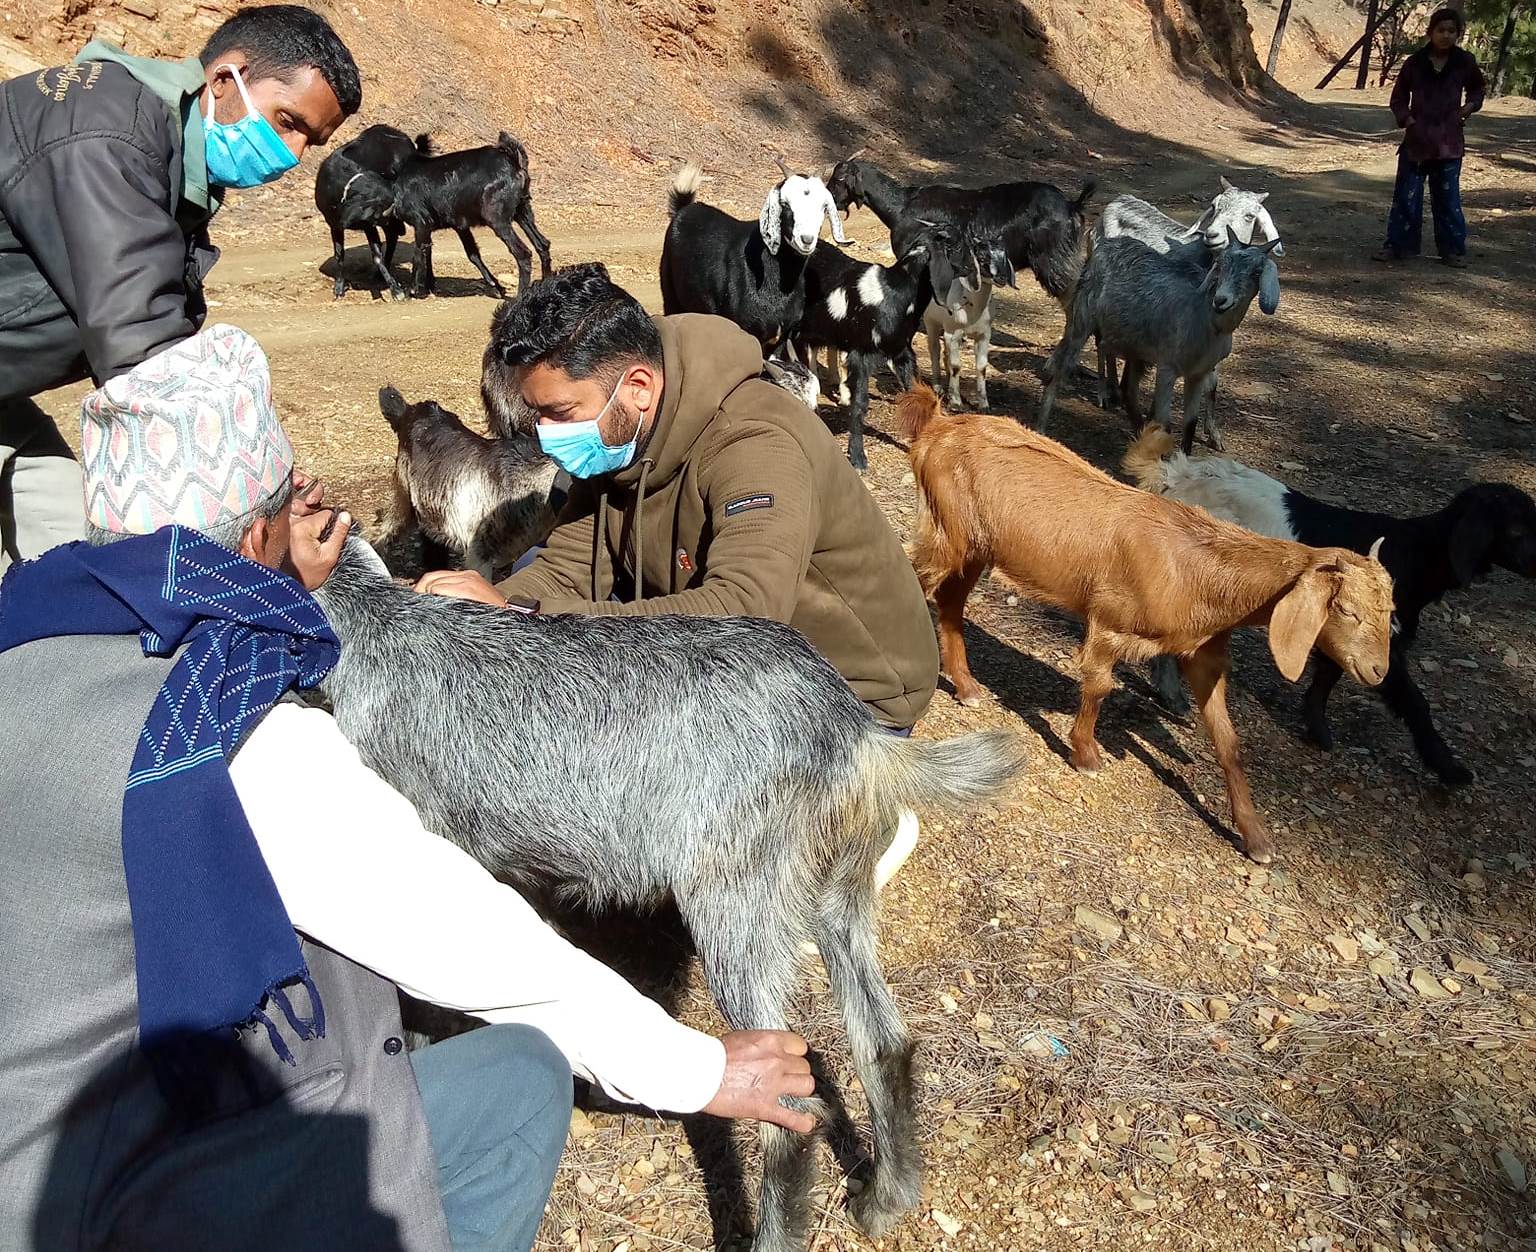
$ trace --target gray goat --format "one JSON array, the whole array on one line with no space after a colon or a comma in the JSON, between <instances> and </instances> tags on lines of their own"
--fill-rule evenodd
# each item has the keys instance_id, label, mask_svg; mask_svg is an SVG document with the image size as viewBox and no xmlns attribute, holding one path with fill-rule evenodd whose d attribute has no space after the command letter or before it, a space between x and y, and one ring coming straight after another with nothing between
<instances>
[{"instance_id":1,"label":"gray goat","mask_svg":"<svg viewBox=\"0 0 1536 1252\"><path fill-rule=\"evenodd\" d=\"M1257 294L1264 312L1273 312L1279 301L1279 274L1270 255L1279 243L1243 244L1228 227L1228 243L1201 280L1195 282L1184 259L1159 254L1133 238L1108 238L1093 249L1074 292L1066 332L1044 368L1046 383L1037 426L1044 433L1060 381L1091 336L1098 337L1106 353L1127 358L1126 376L1122 391L1134 429L1139 424L1135 396L1142 374L1149 363L1157 368L1153 419L1171 431L1172 390L1176 378L1184 379L1184 448L1192 447L1195 423L1217 366L1231 353L1233 335Z\"/></svg>"},{"instance_id":2,"label":"gray goat","mask_svg":"<svg viewBox=\"0 0 1536 1252\"><path fill-rule=\"evenodd\" d=\"M367 763L411 799L425 823L517 886L546 888L584 903L648 907L672 897L691 933L715 1000L732 1029L784 1029L797 983L800 943L815 940L840 1006L854 1062L868 1100L874 1140L874 1177L851 1203L858 1224L876 1238L919 1202L921 1163L915 1130L911 1070L913 1045L878 963L873 871L905 807L965 809L998 793L1025 765L1022 742L1002 732L981 732L934 744L884 733L839 675L794 629L765 619L527 615L448 598L418 595L392 581L371 547L355 536L317 596L342 642L341 660L323 684L339 724ZM811 1141L765 1125L756 1252L796 1252L808 1239L815 1154ZM824 1115L819 1098L802 1106Z\"/></svg>"},{"instance_id":3,"label":"gray goat","mask_svg":"<svg viewBox=\"0 0 1536 1252\"><path fill-rule=\"evenodd\" d=\"M1257 230L1265 240L1279 241L1278 231L1263 202L1270 194L1240 190L1222 176L1221 190L1194 225L1186 226L1149 203L1127 193L1116 197L1106 205L1089 239L1089 251L1104 239L1128 236L1137 239L1160 253L1178 252L1191 265L1203 266L1197 280L1209 267L1217 251L1226 245L1228 227L1245 243L1251 243ZM1116 360L1098 344L1099 407L1108 408L1110 392L1119 381ZM1219 382L1219 370L1207 397L1206 435L1217 449L1224 447L1215 418L1215 397ZM1276 243L1273 254L1276 258L1284 256L1283 243Z\"/></svg>"}]
</instances>

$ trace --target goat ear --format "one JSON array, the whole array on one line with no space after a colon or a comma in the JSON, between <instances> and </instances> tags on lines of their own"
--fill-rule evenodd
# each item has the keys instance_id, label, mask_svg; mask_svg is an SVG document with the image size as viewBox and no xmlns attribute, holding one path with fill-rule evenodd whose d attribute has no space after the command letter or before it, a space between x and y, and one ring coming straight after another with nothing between
<instances>
[{"instance_id":1,"label":"goat ear","mask_svg":"<svg viewBox=\"0 0 1536 1252\"><path fill-rule=\"evenodd\" d=\"M1295 682L1300 678L1311 650L1326 620L1335 589L1335 577L1314 566L1305 571L1275 606L1271 615L1268 633L1270 649L1280 671L1288 681Z\"/></svg>"},{"instance_id":2,"label":"goat ear","mask_svg":"<svg viewBox=\"0 0 1536 1252\"><path fill-rule=\"evenodd\" d=\"M1201 293L1208 293L1212 291L1216 282L1218 272L1222 266L1218 264L1212 264L1206 273L1197 290Z\"/></svg>"},{"instance_id":3,"label":"goat ear","mask_svg":"<svg viewBox=\"0 0 1536 1252\"><path fill-rule=\"evenodd\" d=\"M954 266L944 249L934 246L929 246L928 268L933 294L930 299L945 299L957 281L957 274Z\"/></svg>"},{"instance_id":4,"label":"goat ear","mask_svg":"<svg viewBox=\"0 0 1536 1252\"><path fill-rule=\"evenodd\" d=\"M1486 517L1479 511L1468 511L1453 526L1448 545L1448 555L1453 573L1459 585L1467 585L1478 575L1494 540L1494 535Z\"/></svg>"},{"instance_id":5,"label":"goat ear","mask_svg":"<svg viewBox=\"0 0 1536 1252\"><path fill-rule=\"evenodd\" d=\"M1197 221L1185 234L1191 236L1198 234L1203 235L1215 219L1217 208L1213 205L1209 205Z\"/></svg>"},{"instance_id":6,"label":"goat ear","mask_svg":"<svg viewBox=\"0 0 1536 1252\"><path fill-rule=\"evenodd\" d=\"M769 192L760 213L759 228L769 254L777 255L781 242L781 218L782 204L779 187L775 186Z\"/></svg>"},{"instance_id":7,"label":"goat ear","mask_svg":"<svg viewBox=\"0 0 1536 1252\"><path fill-rule=\"evenodd\" d=\"M1227 245L1234 247L1240 245L1244 242L1231 225L1225 227L1227 238Z\"/></svg>"},{"instance_id":8,"label":"goat ear","mask_svg":"<svg viewBox=\"0 0 1536 1252\"><path fill-rule=\"evenodd\" d=\"M1259 287L1259 303L1261 311L1267 315L1272 315L1277 311L1280 300L1280 282L1278 270L1273 261L1266 257L1261 271Z\"/></svg>"},{"instance_id":9,"label":"goat ear","mask_svg":"<svg viewBox=\"0 0 1536 1252\"><path fill-rule=\"evenodd\" d=\"M828 219L834 242L847 245L850 241L844 233L841 216L835 201L830 191L824 191L824 210Z\"/></svg>"}]
</instances>

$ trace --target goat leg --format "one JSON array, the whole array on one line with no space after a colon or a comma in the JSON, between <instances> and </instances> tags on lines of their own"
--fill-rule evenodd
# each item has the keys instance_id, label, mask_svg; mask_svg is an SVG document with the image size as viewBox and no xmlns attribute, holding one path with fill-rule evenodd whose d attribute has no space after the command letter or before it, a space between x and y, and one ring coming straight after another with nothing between
<instances>
[{"instance_id":1,"label":"goat leg","mask_svg":"<svg viewBox=\"0 0 1536 1252\"><path fill-rule=\"evenodd\" d=\"M868 1102L874 1142L874 1175L850 1205L855 1220L871 1238L878 1239L921 1199L921 1156L917 1146L912 1075L913 1044L878 961L873 875L881 841L876 830L866 830L843 849L819 900L815 922L816 939L832 991L839 1002L855 1065Z\"/></svg>"},{"instance_id":2,"label":"goat leg","mask_svg":"<svg viewBox=\"0 0 1536 1252\"><path fill-rule=\"evenodd\" d=\"M987 381L991 340L991 329L989 324L975 340L976 386L976 410L984 413L989 411ZM962 351L962 339L956 335L954 352L957 362L954 368L953 383L957 406L959 401L959 377L960 369L958 361Z\"/></svg>"},{"instance_id":3,"label":"goat leg","mask_svg":"<svg viewBox=\"0 0 1536 1252\"><path fill-rule=\"evenodd\" d=\"M404 225L397 220L392 219L385 222L383 230L386 241L384 255L384 264L387 269L392 265L397 246L405 231Z\"/></svg>"},{"instance_id":4,"label":"goat leg","mask_svg":"<svg viewBox=\"0 0 1536 1252\"><path fill-rule=\"evenodd\" d=\"M467 256L492 294L499 299L504 299L506 294L501 284L491 272L484 262L472 231L467 228L456 228L456 232ZM520 274L522 281L520 287L527 282L527 276L523 272L523 261L519 259Z\"/></svg>"},{"instance_id":5,"label":"goat leg","mask_svg":"<svg viewBox=\"0 0 1536 1252\"><path fill-rule=\"evenodd\" d=\"M678 900L680 913L699 950L706 980L726 1021L733 1030L788 1030L786 1010L795 987L799 943L809 934L764 934L764 913L758 898L730 891L717 882L714 890L691 892ZM817 1134L801 1135L763 1122L759 1128L764 1163L753 1252L805 1252L811 1224L810 1194L815 1175ZM813 1114L824 1125L827 1111L822 1099L784 1098L785 1105ZM791 882L761 883L769 898L795 890ZM786 856L779 866L784 878L798 861ZM784 909L777 917L798 921L800 913Z\"/></svg>"},{"instance_id":6,"label":"goat leg","mask_svg":"<svg viewBox=\"0 0 1536 1252\"><path fill-rule=\"evenodd\" d=\"M383 279L392 299L398 301L407 298L390 271L384 252L384 245L376 226L369 224L364 229L373 262L377 271Z\"/></svg>"},{"instance_id":7,"label":"goat leg","mask_svg":"<svg viewBox=\"0 0 1536 1252\"><path fill-rule=\"evenodd\" d=\"M1090 623L1078 657L1080 680L1080 708L1071 732L1071 765L1081 773L1096 773L1102 766L1102 757L1095 735L1097 719L1103 700L1113 688L1113 669L1116 653L1108 638Z\"/></svg>"},{"instance_id":8,"label":"goat leg","mask_svg":"<svg viewBox=\"0 0 1536 1252\"><path fill-rule=\"evenodd\" d=\"M1271 839L1253 804L1252 795L1240 759L1240 742L1231 721L1226 699L1229 634L1221 634L1209 640L1191 656L1181 659L1180 664L1201 713L1226 780L1233 823L1247 856L1257 864L1269 864L1273 859L1274 851Z\"/></svg>"},{"instance_id":9,"label":"goat leg","mask_svg":"<svg viewBox=\"0 0 1536 1252\"><path fill-rule=\"evenodd\" d=\"M514 220L531 242L540 259L541 277L547 277L551 274L552 263L549 239L542 233L537 225L531 201L526 196Z\"/></svg>"},{"instance_id":10,"label":"goat leg","mask_svg":"<svg viewBox=\"0 0 1536 1252\"><path fill-rule=\"evenodd\" d=\"M1140 405L1140 391L1141 383L1146 371L1146 364L1134 358L1126 358L1120 383L1121 403L1133 432L1139 433L1142 417ZM1110 368L1113 375L1115 358L1110 356Z\"/></svg>"},{"instance_id":11,"label":"goat leg","mask_svg":"<svg viewBox=\"0 0 1536 1252\"><path fill-rule=\"evenodd\" d=\"M532 280L532 253L513 229L510 223L495 223L493 227L494 232L507 248L513 257L517 266L519 278L518 288L519 294L528 287Z\"/></svg>"},{"instance_id":12,"label":"goat leg","mask_svg":"<svg viewBox=\"0 0 1536 1252\"><path fill-rule=\"evenodd\" d=\"M850 401L848 405L848 458L853 467L861 474L867 472L868 464L863 441L864 427L869 405L870 376L872 368L878 364L878 359L862 352L851 352L848 357L848 367L850 387Z\"/></svg>"},{"instance_id":13,"label":"goat leg","mask_svg":"<svg viewBox=\"0 0 1536 1252\"><path fill-rule=\"evenodd\" d=\"M1303 711L1306 736L1313 745L1324 751L1331 751L1334 743L1327 715L1327 705L1333 689L1342 676L1342 668L1324 653L1314 651L1312 677L1303 699Z\"/></svg>"},{"instance_id":14,"label":"goat leg","mask_svg":"<svg viewBox=\"0 0 1536 1252\"><path fill-rule=\"evenodd\" d=\"M1206 440L1210 447L1219 452L1225 451L1224 440L1216 418L1216 399L1219 381L1218 372L1212 371L1206 393L1202 416L1202 426Z\"/></svg>"},{"instance_id":15,"label":"goat leg","mask_svg":"<svg viewBox=\"0 0 1536 1252\"><path fill-rule=\"evenodd\" d=\"M331 233L334 263L336 272L333 284L333 298L340 299L345 294L347 287L344 269L345 257L344 232L341 227L331 226Z\"/></svg>"},{"instance_id":16,"label":"goat leg","mask_svg":"<svg viewBox=\"0 0 1536 1252\"><path fill-rule=\"evenodd\" d=\"M1407 725L1419 756L1447 787L1457 787L1469 784L1476 778L1472 771L1460 762L1435 727L1428 702L1413 680L1405 654L1394 650L1387 675L1378 689L1388 708Z\"/></svg>"},{"instance_id":17,"label":"goat leg","mask_svg":"<svg viewBox=\"0 0 1536 1252\"><path fill-rule=\"evenodd\" d=\"M900 391L904 392L911 389L915 383L917 374L917 367L915 353L909 344L890 361Z\"/></svg>"},{"instance_id":18,"label":"goat leg","mask_svg":"<svg viewBox=\"0 0 1536 1252\"><path fill-rule=\"evenodd\" d=\"M432 229L418 225L415 229L415 250L412 280L409 294L415 298L423 298L432 293L435 284L432 269Z\"/></svg>"},{"instance_id":19,"label":"goat leg","mask_svg":"<svg viewBox=\"0 0 1536 1252\"><path fill-rule=\"evenodd\" d=\"M927 321L924 327L929 352L931 385L935 392L939 390L941 373L947 372L947 359L948 337L937 322ZM955 402L952 389L947 402L954 408ZM941 368L941 358L944 364Z\"/></svg>"},{"instance_id":20,"label":"goat leg","mask_svg":"<svg viewBox=\"0 0 1536 1252\"><path fill-rule=\"evenodd\" d=\"M932 598L938 611L938 630L943 670L954 684L956 699L963 705L973 708L984 703L986 694L969 669L963 633L965 604L985 568L982 564L973 564L945 576L934 589Z\"/></svg>"}]
</instances>

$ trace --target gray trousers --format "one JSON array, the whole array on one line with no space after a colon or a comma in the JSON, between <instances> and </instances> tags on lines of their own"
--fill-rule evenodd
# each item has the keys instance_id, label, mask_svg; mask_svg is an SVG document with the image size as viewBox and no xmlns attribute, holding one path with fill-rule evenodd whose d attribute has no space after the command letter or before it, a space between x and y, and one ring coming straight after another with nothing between
<instances>
[{"instance_id":1,"label":"gray trousers","mask_svg":"<svg viewBox=\"0 0 1536 1252\"><path fill-rule=\"evenodd\" d=\"M82 470L53 420L30 399L0 401L0 572L13 561L30 559L59 544L84 537L84 502Z\"/></svg>"}]
</instances>

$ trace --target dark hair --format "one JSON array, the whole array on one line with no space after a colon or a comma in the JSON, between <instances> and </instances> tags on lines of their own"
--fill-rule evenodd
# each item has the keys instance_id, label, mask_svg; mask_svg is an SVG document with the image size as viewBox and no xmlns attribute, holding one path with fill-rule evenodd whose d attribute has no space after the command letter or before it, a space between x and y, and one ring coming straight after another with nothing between
<instances>
[{"instance_id":1,"label":"dark hair","mask_svg":"<svg viewBox=\"0 0 1536 1252\"><path fill-rule=\"evenodd\" d=\"M1465 29L1464 17L1461 11L1452 7L1441 7L1434 11L1431 15L1426 28L1426 32L1431 32L1443 21L1451 21L1455 23L1458 34L1464 33Z\"/></svg>"},{"instance_id":2,"label":"dark hair","mask_svg":"<svg viewBox=\"0 0 1536 1252\"><path fill-rule=\"evenodd\" d=\"M223 23L210 37L199 58L205 68L230 51L242 51L248 59L250 81L276 77L287 81L294 71L313 66L331 88L344 115L350 116L360 109L362 92L358 69L352 55L324 17L304 6L280 4L242 9Z\"/></svg>"},{"instance_id":3,"label":"dark hair","mask_svg":"<svg viewBox=\"0 0 1536 1252\"><path fill-rule=\"evenodd\" d=\"M560 269L530 286L515 299L502 304L493 317L489 356L512 368L538 363L561 369L575 380L596 377L601 381L616 380L621 371L638 362L662 365L662 342L656 325L634 297L612 282L602 262L589 262Z\"/></svg>"}]
</instances>

